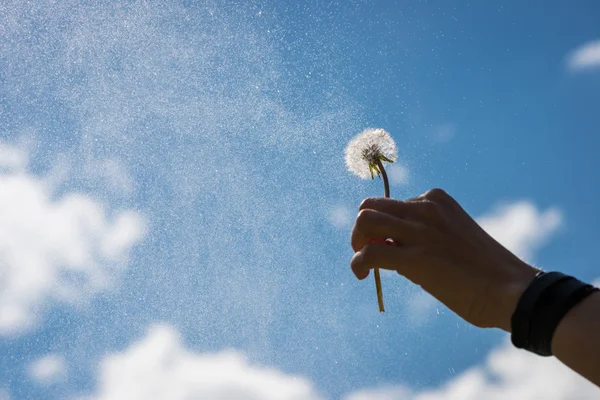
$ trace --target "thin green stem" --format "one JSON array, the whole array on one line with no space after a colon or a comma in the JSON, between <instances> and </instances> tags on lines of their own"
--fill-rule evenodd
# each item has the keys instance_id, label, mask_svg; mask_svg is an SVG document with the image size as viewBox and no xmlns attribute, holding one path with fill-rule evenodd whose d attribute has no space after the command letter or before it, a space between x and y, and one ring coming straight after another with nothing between
<instances>
[{"instance_id":1,"label":"thin green stem","mask_svg":"<svg viewBox=\"0 0 600 400\"><path fill-rule=\"evenodd\" d=\"M379 310L382 314L385 311L383 299L382 288L380 274L379 268L374 268L374 272L376 287L377 296L378 302Z\"/></svg>"},{"instance_id":2,"label":"thin green stem","mask_svg":"<svg viewBox=\"0 0 600 400\"><path fill-rule=\"evenodd\" d=\"M390 196L390 190L389 183L386 171L381 161L382 160L377 160L377 165L381 173L383 182L384 182L384 197L389 198Z\"/></svg>"},{"instance_id":3,"label":"thin green stem","mask_svg":"<svg viewBox=\"0 0 600 400\"><path fill-rule=\"evenodd\" d=\"M385 312L383 298L381 281L379 268L374 268L374 275L375 279L378 302L380 312ZM384 185L384 194L386 198L390 198L390 192L389 183L388 179L387 174L381 160L377 159L377 166L381 174Z\"/></svg>"}]
</instances>

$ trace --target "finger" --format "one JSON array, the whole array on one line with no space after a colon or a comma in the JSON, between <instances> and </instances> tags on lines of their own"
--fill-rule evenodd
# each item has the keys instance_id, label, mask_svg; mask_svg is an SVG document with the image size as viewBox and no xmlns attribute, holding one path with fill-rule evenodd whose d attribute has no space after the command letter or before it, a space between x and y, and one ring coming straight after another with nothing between
<instances>
[{"instance_id":1,"label":"finger","mask_svg":"<svg viewBox=\"0 0 600 400\"><path fill-rule=\"evenodd\" d=\"M430 202L438 204L443 205L454 207L458 207L462 209L457 201L445 191L443 189L435 188L429 190L422 194L416 197L406 200L408 203Z\"/></svg>"},{"instance_id":2,"label":"finger","mask_svg":"<svg viewBox=\"0 0 600 400\"><path fill-rule=\"evenodd\" d=\"M413 243L422 241L424 237L424 226L415 222L401 219L389 214L369 209L360 211L352 231L351 242L354 251L358 251L372 239L386 239L391 238L396 244Z\"/></svg>"},{"instance_id":3,"label":"finger","mask_svg":"<svg viewBox=\"0 0 600 400\"><path fill-rule=\"evenodd\" d=\"M359 210L367 209L371 209L386 213L402 219L416 221L426 222L434 219L439 210L435 203L426 199L423 194L420 196L403 201L387 198L368 198L364 200L359 207Z\"/></svg>"},{"instance_id":4,"label":"finger","mask_svg":"<svg viewBox=\"0 0 600 400\"><path fill-rule=\"evenodd\" d=\"M413 204L403 201L389 198L377 197L367 198L362 201L359 207L359 211L366 209L371 209L393 215L399 218L406 218L411 216L415 212Z\"/></svg>"},{"instance_id":5,"label":"finger","mask_svg":"<svg viewBox=\"0 0 600 400\"><path fill-rule=\"evenodd\" d=\"M394 270L416 283L420 284L423 275L430 268L426 260L426 255L422 246L390 246L375 244L369 244L354 255L351 261L351 268L356 277L361 280L366 278L369 274L370 269L377 268L389 270Z\"/></svg>"}]
</instances>

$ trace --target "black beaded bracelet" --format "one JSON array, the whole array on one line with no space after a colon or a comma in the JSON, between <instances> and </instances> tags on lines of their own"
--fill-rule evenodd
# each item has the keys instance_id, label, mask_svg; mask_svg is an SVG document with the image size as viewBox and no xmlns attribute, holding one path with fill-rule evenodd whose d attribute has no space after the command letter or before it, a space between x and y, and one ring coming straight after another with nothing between
<instances>
[{"instance_id":1,"label":"black beaded bracelet","mask_svg":"<svg viewBox=\"0 0 600 400\"><path fill-rule=\"evenodd\" d=\"M552 356L551 346L553 334L561 320L568 312L572 308L592 293L600 289L580 281L573 277L557 272L540 272L529 285L519 300L516 309L511 318L512 343L518 348L522 348L542 356Z\"/></svg>"}]
</instances>

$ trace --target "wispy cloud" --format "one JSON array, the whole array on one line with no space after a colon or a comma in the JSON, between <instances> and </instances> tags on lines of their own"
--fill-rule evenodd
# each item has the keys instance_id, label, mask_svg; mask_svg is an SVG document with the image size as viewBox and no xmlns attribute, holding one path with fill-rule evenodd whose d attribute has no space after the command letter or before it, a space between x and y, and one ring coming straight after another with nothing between
<instances>
[{"instance_id":1,"label":"wispy cloud","mask_svg":"<svg viewBox=\"0 0 600 400\"><path fill-rule=\"evenodd\" d=\"M440 306L442 304L431 295L420 288L416 288L416 291L409 295L405 303L406 319L409 324L413 327L420 327L430 321L432 317L436 315L437 313L435 309L436 305Z\"/></svg>"},{"instance_id":2,"label":"wispy cloud","mask_svg":"<svg viewBox=\"0 0 600 400\"><path fill-rule=\"evenodd\" d=\"M386 169L389 176L390 183L396 185L405 185L409 182L410 176L409 169L405 166L396 162L388 167Z\"/></svg>"},{"instance_id":3,"label":"wispy cloud","mask_svg":"<svg viewBox=\"0 0 600 400\"><path fill-rule=\"evenodd\" d=\"M251 365L242 353L232 350L209 354L196 353L185 348L177 331L166 325L158 325L151 328L146 337L133 344L122 352L108 355L101 361L97 392L88 399L109 400L126 398L130 400L180 400L193 398L204 399L230 399L249 400L253 399L276 400L316 400L321 398L310 382L302 377L289 375L275 369Z\"/></svg>"},{"instance_id":4,"label":"wispy cloud","mask_svg":"<svg viewBox=\"0 0 600 400\"><path fill-rule=\"evenodd\" d=\"M354 216L352 212L348 206L340 205L333 208L330 212L328 218L331 224L335 227L339 229L346 229L350 227L353 221Z\"/></svg>"},{"instance_id":5,"label":"wispy cloud","mask_svg":"<svg viewBox=\"0 0 600 400\"><path fill-rule=\"evenodd\" d=\"M27 151L21 148L17 147L4 145L0 143L0 168L5 171L22 172L24 171L28 163L28 156Z\"/></svg>"},{"instance_id":6,"label":"wispy cloud","mask_svg":"<svg viewBox=\"0 0 600 400\"><path fill-rule=\"evenodd\" d=\"M116 158L106 158L108 159L95 160L88 163L85 173L88 179L97 179L106 184L112 191L127 194L131 193L134 188L134 184L133 179L124 163L120 160Z\"/></svg>"},{"instance_id":7,"label":"wispy cloud","mask_svg":"<svg viewBox=\"0 0 600 400\"><path fill-rule=\"evenodd\" d=\"M559 400L578 399L597 399L600 394L600 389L571 370L555 358L544 358L516 348L507 339L505 343L490 353L483 364L469 369L444 383L439 389L416 391L405 385L401 385L362 390L348 395L344 400L451 400L455 399L466 400L474 400L483 398L491 400L516 399L530 399L534 398Z\"/></svg>"},{"instance_id":8,"label":"wispy cloud","mask_svg":"<svg viewBox=\"0 0 600 400\"><path fill-rule=\"evenodd\" d=\"M94 294L106 290L117 275L127 264L129 251L144 235L144 219L136 212L129 210L108 214L104 204L85 194L72 192L58 198L45 180L26 171L26 160L28 156L20 149L0 143L0 157L5 169L0 175L0 274L3 278L0 283L0 335L17 334L35 325L48 305L53 302L70 303L88 298Z\"/></svg>"},{"instance_id":9,"label":"wispy cloud","mask_svg":"<svg viewBox=\"0 0 600 400\"><path fill-rule=\"evenodd\" d=\"M563 220L562 214L558 208L550 208L544 211L539 210L534 204L528 201L523 200L514 203L502 205L497 207L489 213L477 218L477 222L494 238L511 251L523 259L531 261L535 252L552 236L562 224Z\"/></svg>"},{"instance_id":10,"label":"wispy cloud","mask_svg":"<svg viewBox=\"0 0 600 400\"><path fill-rule=\"evenodd\" d=\"M452 123L446 123L435 126L433 129L433 133L432 137L435 142L440 143L446 143L450 141L455 137L457 130L456 125Z\"/></svg>"},{"instance_id":11,"label":"wispy cloud","mask_svg":"<svg viewBox=\"0 0 600 400\"><path fill-rule=\"evenodd\" d=\"M567 58L567 66L571 71L576 71L600 68L600 40L595 40L586 43L577 48L570 53Z\"/></svg>"},{"instance_id":12,"label":"wispy cloud","mask_svg":"<svg viewBox=\"0 0 600 400\"><path fill-rule=\"evenodd\" d=\"M57 382L66 378L67 374L67 365L63 356L56 354L49 354L35 361L29 366L28 373L38 384L47 385Z\"/></svg>"}]
</instances>

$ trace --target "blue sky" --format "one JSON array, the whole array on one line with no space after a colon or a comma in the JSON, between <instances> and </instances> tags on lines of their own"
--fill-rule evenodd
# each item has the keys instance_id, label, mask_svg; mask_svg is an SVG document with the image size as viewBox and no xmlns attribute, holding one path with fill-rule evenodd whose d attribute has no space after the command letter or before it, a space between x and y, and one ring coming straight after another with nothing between
<instances>
[{"instance_id":1,"label":"blue sky","mask_svg":"<svg viewBox=\"0 0 600 400\"><path fill-rule=\"evenodd\" d=\"M596 208L600 114L600 5L594 2L475 3L355 1L343 2L110 2L3 2L0 9L0 307L0 399L129 398L217 398L274 398L416 399L427 393L447 400L457 390L492 390L502 399L518 386L542 393L536 373L559 377L565 383L552 392L563 399L596 394L552 360L536 360L507 346L505 333L472 328L397 274L383 275L386 314L378 314L373 280L356 281L349 268L349 231L360 200L383 193L380 181L362 181L346 171L342 152L349 138L370 126L390 131L399 148L399 164L392 168L392 196L405 199L433 187L444 187L503 244L542 268L563 270L590 281L600 276L594 245L600 233ZM516 382L507 370L524 371Z\"/></svg>"}]
</instances>

